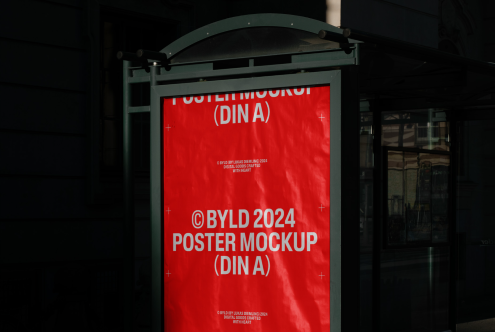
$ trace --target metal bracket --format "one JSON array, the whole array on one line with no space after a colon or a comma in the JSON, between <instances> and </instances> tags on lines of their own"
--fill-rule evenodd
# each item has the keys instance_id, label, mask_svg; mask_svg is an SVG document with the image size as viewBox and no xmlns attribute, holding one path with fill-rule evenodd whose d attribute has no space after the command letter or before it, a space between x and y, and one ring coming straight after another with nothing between
<instances>
[{"instance_id":1,"label":"metal bracket","mask_svg":"<svg viewBox=\"0 0 495 332\"><path fill-rule=\"evenodd\" d=\"M349 42L348 38L350 34L350 30L345 28L342 34L325 30L320 30L318 34L319 38L327 40L337 42L339 43L341 48L346 54L350 54L352 52L351 47L355 45L354 44Z\"/></svg>"},{"instance_id":2,"label":"metal bracket","mask_svg":"<svg viewBox=\"0 0 495 332\"><path fill-rule=\"evenodd\" d=\"M137 58L142 59L142 61L152 60L156 60L161 62L160 63L168 72L170 69L170 62L165 53L158 52L139 49L136 53Z\"/></svg>"},{"instance_id":3,"label":"metal bracket","mask_svg":"<svg viewBox=\"0 0 495 332\"><path fill-rule=\"evenodd\" d=\"M142 67L145 71L149 73L150 72L149 65L147 59L138 57L136 54L127 52L120 51L118 52L117 53L117 58L120 60L133 61L140 62Z\"/></svg>"}]
</instances>

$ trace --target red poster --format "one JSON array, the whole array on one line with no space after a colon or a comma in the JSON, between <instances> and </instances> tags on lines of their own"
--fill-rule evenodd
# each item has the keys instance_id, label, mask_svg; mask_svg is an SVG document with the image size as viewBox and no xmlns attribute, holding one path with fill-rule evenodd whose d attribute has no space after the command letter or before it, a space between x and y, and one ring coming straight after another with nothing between
<instances>
[{"instance_id":1,"label":"red poster","mask_svg":"<svg viewBox=\"0 0 495 332\"><path fill-rule=\"evenodd\" d=\"M164 321L165 331L330 331L330 86L314 86L292 88L190 96L163 99L163 239Z\"/></svg>"}]
</instances>

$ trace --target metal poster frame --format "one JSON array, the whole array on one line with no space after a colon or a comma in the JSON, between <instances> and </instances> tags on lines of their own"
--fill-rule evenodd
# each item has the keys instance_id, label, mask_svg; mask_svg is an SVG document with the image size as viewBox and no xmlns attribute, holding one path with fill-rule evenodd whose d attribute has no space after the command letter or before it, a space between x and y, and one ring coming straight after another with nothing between
<instances>
[{"instance_id":1,"label":"metal poster frame","mask_svg":"<svg viewBox=\"0 0 495 332\"><path fill-rule=\"evenodd\" d=\"M331 287L330 308L330 322L332 331L341 331L341 325L341 188L341 70L336 70L311 73L282 75L265 77L234 79L209 82L199 82L180 84L151 86L151 214L152 252L152 332L163 331L163 231L162 178L163 174L162 135L162 98L177 96L234 92L249 90L283 88L299 86L330 85L330 156L331 162L330 185L330 281Z\"/></svg>"}]
</instances>

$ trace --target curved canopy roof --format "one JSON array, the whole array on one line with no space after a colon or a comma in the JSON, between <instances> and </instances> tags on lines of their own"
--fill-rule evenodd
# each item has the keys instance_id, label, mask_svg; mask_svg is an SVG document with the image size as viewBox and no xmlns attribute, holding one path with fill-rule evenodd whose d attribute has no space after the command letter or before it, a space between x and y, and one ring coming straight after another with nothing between
<instances>
[{"instance_id":1,"label":"curved canopy roof","mask_svg":"<svg viewBox=\"0 0 495 332\"><path fill-rule=\"evenodd\" d=\"M341 34L343 30L320 21L299 16L280 14L254 14L230 18L207 25L185 35L164 48L160 51L166 54L172 63L183 63L268 55L307 52L339 48L338 43L319 38L318 33L321 29Z\"/></svg>"}]
</instances>

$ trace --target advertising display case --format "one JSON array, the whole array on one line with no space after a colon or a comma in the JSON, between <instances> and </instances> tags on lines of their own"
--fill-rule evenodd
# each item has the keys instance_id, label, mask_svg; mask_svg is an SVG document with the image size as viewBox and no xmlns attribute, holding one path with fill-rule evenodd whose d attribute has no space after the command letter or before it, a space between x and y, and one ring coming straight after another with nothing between
<instances>
[{"instance_id":1,"label":"advertising display case","mask_svg":"<svg viewBox=\"0 0 495 332\"><path fill-rule=\"evenodd\" d=\"M338 284L331 289L329 279L338 279L340 257L331 251L332 242L338 243L338 227L332 233L333 219L338 226L340 217L339 166L330 163L340 158L340 84L341 74L338 70L330 72L284 75L283 82L276 76L266 83L264 79L236 80L224 88L219 83L158 86L152 90L152 135L160 135L151 153L161 156L157 177L161 184L157 203L161 208L162 257L163 326L165 331L200 331L205 324L219 330L241 330L248 324L253 331L282 329L297 332L302 325L312 330L329 330L331 323L331 302L338 306ZM180 95L186 89L190 95Z\"/></svg>"},{"instance_id":2,"label":"advertising display case","mask_svg":"<svg viewBox=\"0 0 495 332\"><path fill-rule=\"evenodd\" d=\"M193 31L157 52L140 50L135 54L119 52L118 57L124 60L124 165L127 202L132 201L131 116L135 113L150 112L152 272L152 331L200 331L206 328L222 331L249 329L254 331L277 330L298 331L302 329L325 331L342 329L342 325L357 326L358 291L354 286L358 279L358 265L342 261L342 252L358 257L359 237L342 238L343 228L355 228L359 233L359 226L342 220L342 208L359 205L357 179L342 185L342 178L358 172L358 138L342 141L342 132L358 131L357 72L350 67L357 63L358 46L350 43L341 48L338 40L320 37L319 30L339 36L342 30L316 20L281 14L256 14L227 19ZM130 97L133 84L150 83L150 106L131 106ZM128 203L126 213L128 232L132 230L132 205ZM349 221L359 217L356 211L345 215Z\"/></svg>"}]
</instances>

